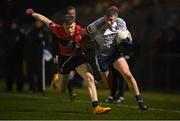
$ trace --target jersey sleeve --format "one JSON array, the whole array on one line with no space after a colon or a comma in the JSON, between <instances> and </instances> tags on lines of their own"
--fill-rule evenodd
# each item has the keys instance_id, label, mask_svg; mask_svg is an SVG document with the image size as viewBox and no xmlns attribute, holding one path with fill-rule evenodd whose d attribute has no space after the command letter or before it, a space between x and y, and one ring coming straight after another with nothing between
<instances>
[{"instance_id":1,"label":"jersey sleeve","mask_svg":"<svg viewBox=\"0 0 180 121\"><path fill-rule=\"evenodd\" d=\"M103 24L103 19L104 21L103 17L99 19L98 19L92 23L90 24L86 27L86 31L88 34L92 34L97 32L97 31Z\"/></svg>"},{"instance_id":2,"label":"jersey sleeve","mask_svg":"<svg viewBox=\"0 0 180 121\"><path fill-rule=\"evenodd\" d=\"M51 29L51 32L52 30L54 34L55 33L57 37L59 35L59 31L62 26L55 23L56 22L52 22L49 24L49 28Z\"/></svg>"},{"instance_id":3,"label":"jersey sleeve","mask_svg":"<svg viewBox=\"0 0 180 121\"><path fill-rule=\"evenodd\" d=\"M121 18L117 18L117 29L121 31L127 30L126 22L122 19Z\"/></svg>"}]
</instances>

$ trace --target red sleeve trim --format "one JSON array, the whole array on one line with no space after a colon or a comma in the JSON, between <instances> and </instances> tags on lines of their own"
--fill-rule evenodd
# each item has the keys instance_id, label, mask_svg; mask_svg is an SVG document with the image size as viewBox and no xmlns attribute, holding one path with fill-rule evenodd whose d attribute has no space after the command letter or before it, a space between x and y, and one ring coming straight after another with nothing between
<instances>
[{"instance_id":1,"label":"red sleeve trim","mask_svg":"<svg viewBox=\"0 0 180 121\"><path fill-rule=\"evenodd\" d=\"M49 28L53 28L57 27L57 24L53 22L52 21L49 25Z\"/></svg>"}]
</instances>

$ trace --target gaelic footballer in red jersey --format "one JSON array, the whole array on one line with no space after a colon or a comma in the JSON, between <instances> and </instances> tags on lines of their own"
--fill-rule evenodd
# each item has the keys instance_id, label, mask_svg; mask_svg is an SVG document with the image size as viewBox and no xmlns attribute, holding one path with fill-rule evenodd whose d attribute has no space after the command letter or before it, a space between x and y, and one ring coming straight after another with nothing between
<instances>
[{"instance_id":1,"label":"gaelic footballer in red jersey","mask_svg":"<svg viewBox=\"0 0 180 121\"><path fill-rule=\"evenodd\" d=\"M59 39L60 46L59 44L59 46L61 50L60 60L59 65L60 63L60 81L58 82L63 82L63 83L67 82L68 78L68 75L71 70L76 70L79 75L85 80L87 81L88 90L91 102L94 109L94 113L106 113L110 111L112 109L109 107L103 107L99 106L96 87L94 82L94 78L90 71L85 58L79 50L78 47L82 39L81 32L83 30L81 27L81 26L76 25L74 17L67 15L65 15L63 25L59 25L53 22L46 17L38 13L36 13L31 9L27 9L26 12L29 16L30 15L36 19L47 25L56 35ZM57 87L61 90L65 90L61 88L61 83L56 83Z\"/></svg>"},{"instance_id":2,"label":"gaelic footballer in red jersey","mask_svg":"<svg viewBox=\"0 0 180 121\"><path fill-rule=\"evenodd\" d=\"M78 45L75 44L80 42L82 38L81 33L82 29L81 26L75 24L74 19L74 17L67 15L65 15L64 18L64 22L63 26L61 25L55 24L57 23L52 22L49 24L49 28L54 32L59 39L60 45L60 47L61 55L68 56L76 55L77 53L78 52L74 50Z\"/></svg>"}]
</instances>

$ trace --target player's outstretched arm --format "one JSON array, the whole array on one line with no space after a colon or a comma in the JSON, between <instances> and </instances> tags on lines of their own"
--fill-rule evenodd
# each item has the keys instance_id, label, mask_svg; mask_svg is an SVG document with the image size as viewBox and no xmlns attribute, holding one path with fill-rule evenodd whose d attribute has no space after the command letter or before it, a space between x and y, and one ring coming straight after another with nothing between
<instances>
[{"instance_id":1,"label":"player's outstretched arm","mask_svg":"<svg viewBox=\"0 0 180 121\"><path fill-rule=\"evenodd\" d=\"M50 20L46 17L38 13L34 12L34 10L30 8L26 10L26 14L29 15L33 16L34 18L43 23L47 25L48 27L49 25L52 21Z\"/></svg>"}]
</instances>

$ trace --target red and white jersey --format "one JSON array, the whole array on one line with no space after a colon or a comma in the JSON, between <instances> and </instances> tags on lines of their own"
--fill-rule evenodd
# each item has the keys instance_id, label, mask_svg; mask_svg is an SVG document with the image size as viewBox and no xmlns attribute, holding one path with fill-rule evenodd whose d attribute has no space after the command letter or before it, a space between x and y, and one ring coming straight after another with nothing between
<instances>
[{"instance_id":1,"label":"red and white jersey","mask_svg":"<svg viewBox=\"0 0 180 121\"><path fill-rule=\"evenodd\" d=\"M63 26L61 25L59 25L53 22L52 21L49 25L49 27L55 34L59 39L59 41L63 40L64 41L68 41L72 40L76 42L80 42L82 38L81 35L82 30L83 30L81 26L80 25L76 25L75 27L75 31L73 35L72 36L68 35ZM77 55L77 52L72 48L65 47L65 46L61 44L61 41L59 45L60 49L61 55L68 56L70 56Z\"/></svg>"}]
</instances>

